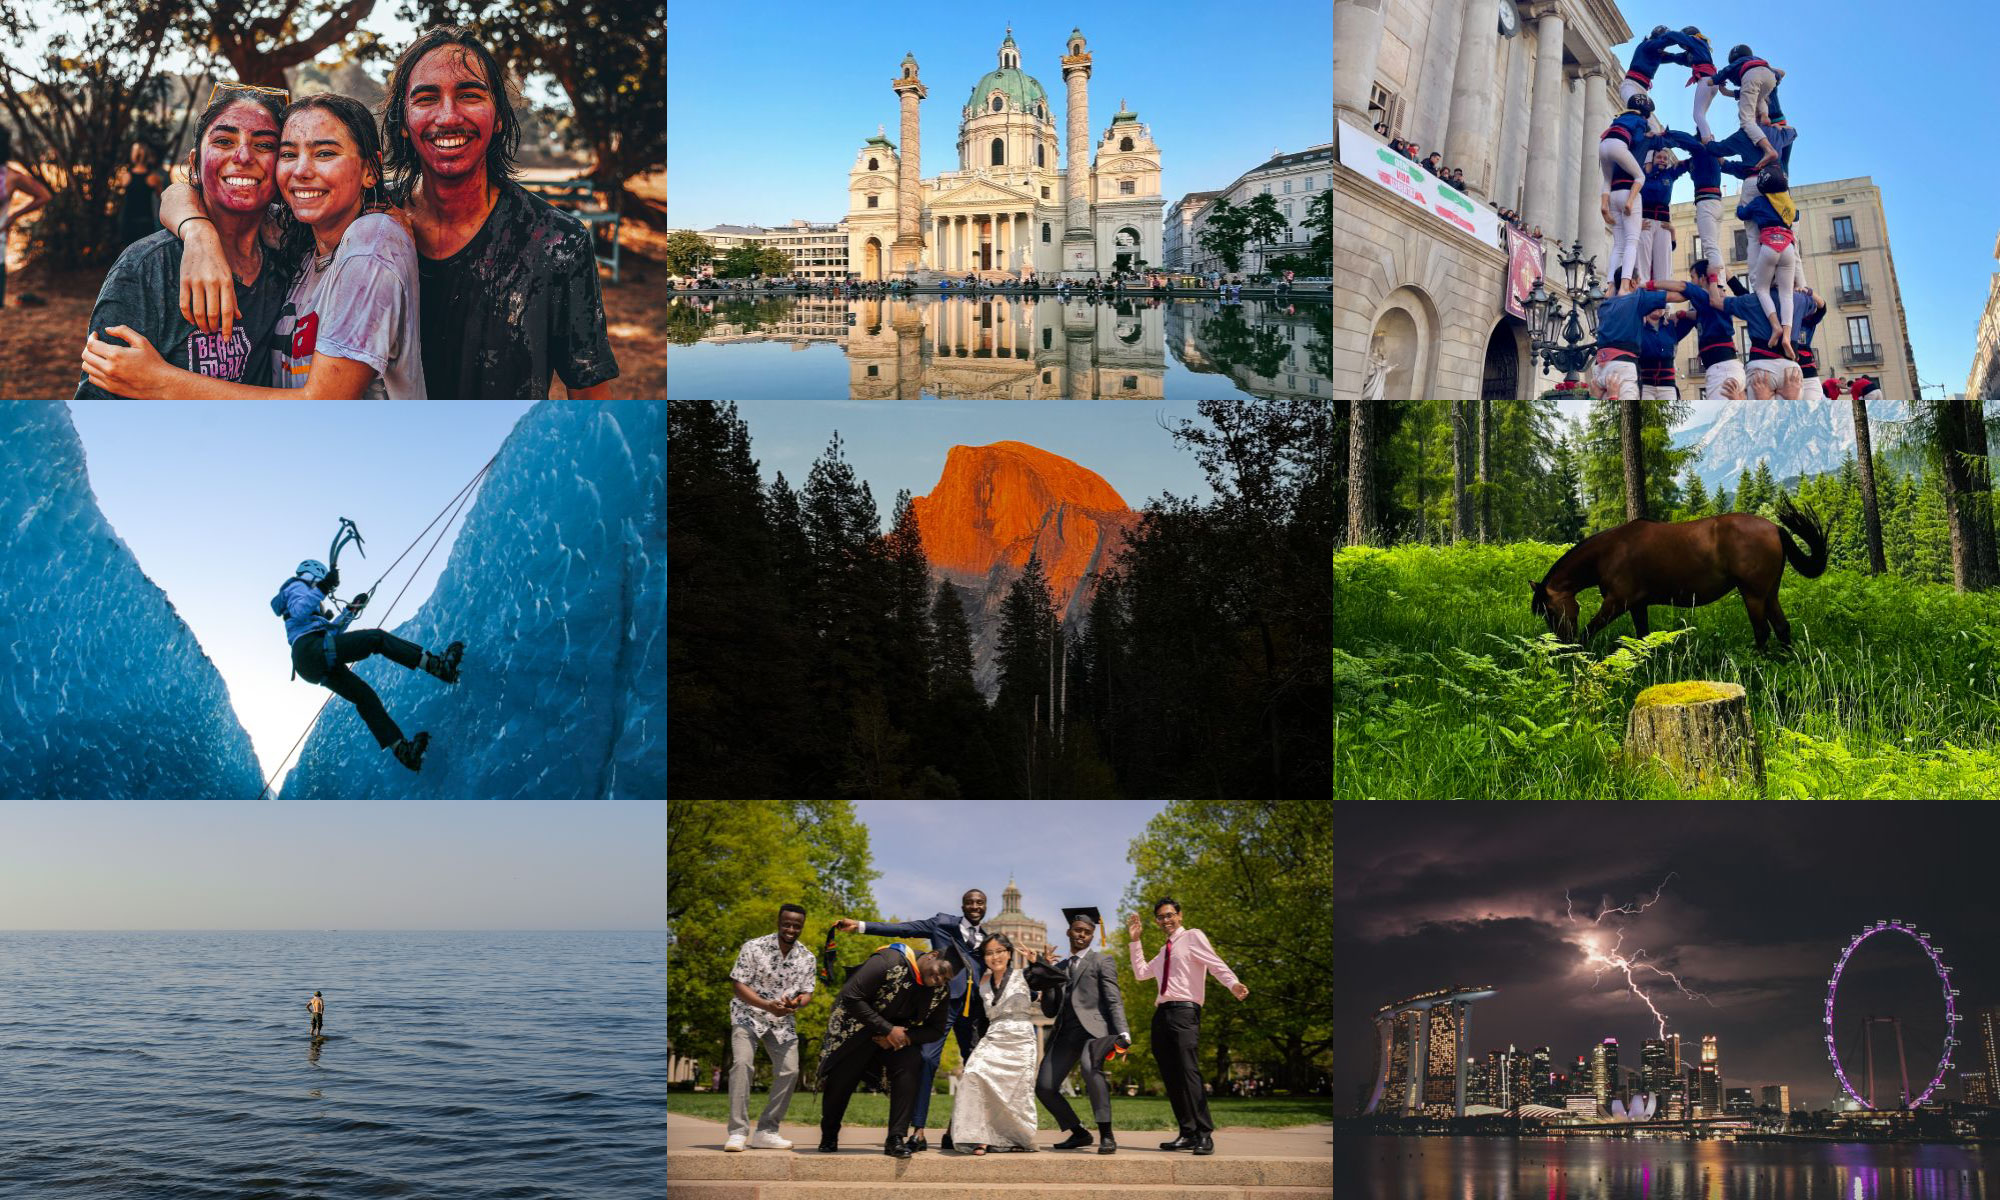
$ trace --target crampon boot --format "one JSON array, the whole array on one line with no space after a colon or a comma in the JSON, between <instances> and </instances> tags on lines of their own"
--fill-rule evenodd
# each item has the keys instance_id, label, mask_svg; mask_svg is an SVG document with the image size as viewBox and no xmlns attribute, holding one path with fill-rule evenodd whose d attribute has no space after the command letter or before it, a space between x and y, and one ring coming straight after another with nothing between
<instances>
[{"instance_id":1,"label":"crampon boot","mask_svg":"<svg viewBox=\"0 0 2000 1200\"><path fill-rule=\"evenodd\" d=\"M459 665L463 656L464 646L463 641L455 641L449 645L443 654L436 654L426 651L423 656L422 669L447 684L455 684L459 678Z\"/></svg>"},{"instance_id":2,"label":"crampon boot","mask_svg":"<svg viewBox=\"0 0 2000 1200\"><path fill-rule=\"evenodd\" d=\"M420 771L422 759L426 751L429 739L429 732L419 732L413 739L407 738L396 743L391 750L398 762L413 771Z\"/></svg>"}]
</instances>

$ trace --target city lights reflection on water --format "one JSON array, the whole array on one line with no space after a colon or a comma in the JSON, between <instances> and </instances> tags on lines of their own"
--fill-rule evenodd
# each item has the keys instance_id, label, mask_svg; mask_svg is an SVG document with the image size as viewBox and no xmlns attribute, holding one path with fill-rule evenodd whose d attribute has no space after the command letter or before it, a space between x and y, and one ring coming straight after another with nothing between
<instances>
[{"instance_id":1,"label":"city lights reflection on water","mask_svg":"<svg viewBox=\"0 0 2000 1200\"><path fill-rule=\"evenodd\" d=\"M1331 308L1324 302L1169 300L1149 296L1101 301L1008 295L850 299L821 296L696 296L670 297L666 317L669 395L705 399L924 399L1158 399L1331 397Z\"/></svg>"},{"instance_id":2,"label":"city lights reflection on water","mask_svg":"<svg viewBox=\"0 0 2000 1200\"><path fill-rule=\"evenodd\" d=\"M1989 1200L2000 1200L2000 1188L1989 1187L1987 1170L2000 1171L2000 1157L1977 1146L1831 1143L1822 1144L1589 1138L1341 1137L1335 1142L1335 1195L1373 1200Z\"/></svg>"}]
</instances>

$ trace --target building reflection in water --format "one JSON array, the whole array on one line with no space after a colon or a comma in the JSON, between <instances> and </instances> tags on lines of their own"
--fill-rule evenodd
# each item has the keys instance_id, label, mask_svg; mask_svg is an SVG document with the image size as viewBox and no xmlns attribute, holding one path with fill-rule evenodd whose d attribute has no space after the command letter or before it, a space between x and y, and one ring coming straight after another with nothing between
<instances>
[{"instance_id":1,"label":"building reflection in water","mask_svg":"<svg viewBox=\"0 0 2000 1200\"><path fill-rule=\"evenodd\" d=\"M1330 308L1324 305L1279 306L1250 301L1240 305L1138 298L1097 302L1003 295L852 300L813 296L766 298L683 297L669 300L669 344L779 343L801 348L827 342L841 347L847 359L851 399L917 399L927 395L950 399L1163 399L1169 354L1192 373L1226 376L1235 391L1268 398L1294 395L1330 398Z\"/></svg>"}]
</instances>

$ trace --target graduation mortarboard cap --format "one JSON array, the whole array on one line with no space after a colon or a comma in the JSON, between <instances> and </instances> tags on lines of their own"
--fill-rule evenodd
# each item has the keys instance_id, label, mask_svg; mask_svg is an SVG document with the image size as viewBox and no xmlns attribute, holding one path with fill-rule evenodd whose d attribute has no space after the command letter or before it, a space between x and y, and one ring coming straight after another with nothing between
<instances>
[{"instance_id":1,"label":"graduation mortarboard cap","mask_svg":"<svg viewBox=\"0 0 2000 1200\"><path fill-rule=\"evenodd\" d=\"M1087 918L1098 932L1100 937L1100 945L1104 945L1103 934L1103 925L1099 909L1095 907L1077 907L1062 909L1065 919L1065 928L1072 924L1080 917Z\"/></svg>"}]
</instances>

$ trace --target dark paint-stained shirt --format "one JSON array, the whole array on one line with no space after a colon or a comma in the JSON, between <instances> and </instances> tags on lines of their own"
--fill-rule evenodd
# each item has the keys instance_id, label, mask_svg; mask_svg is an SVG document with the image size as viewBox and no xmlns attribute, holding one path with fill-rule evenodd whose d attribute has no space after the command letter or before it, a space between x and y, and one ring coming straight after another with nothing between
<instances>
[{"instance_id":1,"label":"dark paint-stained shirt","mask_svg":"<svg viewBox=\"0 0 2000 1200\"><path fill-rule=\"evenodd\" d=\"M178 299L183 243L163 228L125 248L106 275L91 315L90 329L104 339L109 326L126 325L145 337L168 364L199 374L257 387L271 387L268 344L286 297L290 276L275 262L267 259L254 283L234 285L239 316L227 340L218 331L204 335L181 315ZM102 399L110 396L80 373L75 399ZM108 337L113 345L124 345L120 338Z\"/></svg>"},{"instance_id":2,"label":"dark paint-stained shirt","mask_svg":"<svg viewBox=\"0 0 2000 1200\"><path fill-rule=\"evenodd\" d=\"M619 372L609 342L591 232L583 223L509 181L501 181L499 199L478 233L458 252L445 259L419 258L423 372L430 398L547 398L552 371L573 391L613 379Z\"/></svg>"}]
</instances>

